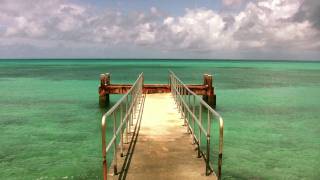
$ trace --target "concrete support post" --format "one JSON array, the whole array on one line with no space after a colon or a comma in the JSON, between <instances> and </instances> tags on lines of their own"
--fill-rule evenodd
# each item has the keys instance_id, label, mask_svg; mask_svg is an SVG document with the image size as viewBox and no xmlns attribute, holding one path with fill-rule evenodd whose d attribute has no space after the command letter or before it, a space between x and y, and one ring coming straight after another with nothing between
<instances>
[{"instance_id":1,"label":"concrete support post","mask_svg":"<svg viewBox=\"0 0 320 180\"><path fill-rule=\"evenodd\" d=\"M213 80L213 76L211 75L205 74L203 75L204 81L204 85L207 85L208 86L207 90L206 95L203 95L203 100L209 104L212 108L216 108L216 95L214 93L214 89L212 85Z\"/></svg>"},{"instance_id":2,"label":"concrete support post","mask_svg":"<svg viewBox=\"0 0 320 180\"><path fill-rule=\"evenodd\" d=\"M100 79L99 96L99 106L102 108L106 107L109 103L110 101L109 97L109 93L106 90L108 85L110 85L110 74L108 73L104 73L106 74L100 74Z\"/></svg>"}]
</instances>

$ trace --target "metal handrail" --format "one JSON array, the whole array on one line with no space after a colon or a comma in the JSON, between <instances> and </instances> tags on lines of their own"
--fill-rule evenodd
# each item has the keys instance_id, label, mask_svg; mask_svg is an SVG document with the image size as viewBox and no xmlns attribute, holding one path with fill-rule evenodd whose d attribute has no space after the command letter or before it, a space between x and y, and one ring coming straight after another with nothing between
<instances>
[{"instance_id":1,"label":"metal handrail","mask_svg":"<svg viewBox=\"0 0 320 180\"><path fill-rule=\"evenodd\" d=\"M194 143L196 143L198 147L198 157L201 157L201 153L205 159L206 165L206 175L210 175L209 174L214 171L210 163L210 152L211 126L212 117L214 116L219 122L219 147L218 168L218 172L217 176L219 180L221 179L222 158L223 146L223 132L224 126L222 117L214 110L203 100L186 86L172 71L169 71L170 75L170 81L171 91L180 112L184 120L185 125L187 125L187 131L192 134ZM203 108L207 109L207 130L203 127L202 120L202 116ZM202 132L206 137L206 152L201 152L201 136ZM196 99L199 103L199 112L197 117L195 110L196 108ZM199 130L198 135L199 139L195 133L195 123L197 123ZM193 128L190 121L192 120L193 124ZM193 100L193 104L191 101L191 96Z\"/></svg>"},{"instance_id":2,"label":"metal handrail","mask_svg":"<svg viewBox=\"0 0 320 180\"><path fill-rule=\"evenodd\" d=\"M103 167L103 174L104 180L108 179L107 178L108 165L107 162L107 153L111 148L113 144L114 150L113 158L114 164L113 163L114 169L114 174L117 174L117 151L118 147L117 142L117 137L120 136L120 146L121 156L123 156L123 144L124 124L126 129L125 133L126 137L126 142L128 142L128 135L131 131L130 129L133 124L133 121L138 104L141 100L143 88L144 78L143 73L141 73L135 82L127 93L111 108L103 115L101 124L102 138L102 145ZM107 145L106 138L106 124L107 120L113 120L113 135L111 139ZM118 112L120 115L120 123L121 124L117 125L117 116Z\"/></svg>"}]
</instances>

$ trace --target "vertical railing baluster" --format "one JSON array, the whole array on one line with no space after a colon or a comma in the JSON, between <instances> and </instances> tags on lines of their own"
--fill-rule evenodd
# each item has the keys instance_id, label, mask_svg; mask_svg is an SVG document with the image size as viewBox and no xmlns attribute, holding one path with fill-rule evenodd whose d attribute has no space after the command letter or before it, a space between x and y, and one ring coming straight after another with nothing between
<instances>
[{"instance_id":1,"label":"vertical railing baluster","mask_svg":"<svg viewBox=\"0 0 320 180\"><path fill-rule=\"evenodd\" d=\"M193 121L193 138L194 136L193 140L194 145L196 143L196 139L195 136L196 138L195 125L195 96L193 95L192 94L193 98L192 109L192 113L194 116L192 119Z\"/></svg>"},{"instance_id":2,"label":"vertical railing baluster","mask_svg":"<svg viewBox=\"0 0 320 180\"><path fill-rule=\"evenodd\" d=\"M198 134L199 132L199 137L198 142L199 140L198 145L198 158L202 157L201 156L201 131L202 131L199 125L198 132L199 130ZM201 127L202 125L202 105L203 104L199 103L199 120Z\"/></svg>"},{"instance_id":3,"label":"vertical railing baluster","mask_svg":"<svg viewBox=\"0 0 320 180\"><path fill-rule=\"evenodd\" d=\"M182 103L180 98L181 96L181 92L182 88L180 83L179 85L178 93L179 97L178 95L179 103L179 110L181 113L181 109Z\"/></svg>"},{"instance_id":4,"label":"vertical railing baluster","mask_svg":"<svg viewBox=\"0 0 320 180\"><path fill-rule=\"evenodd\" d=\"M102 133L102 147L103 163L103 176L104 180L107 180L107 174L108 170L106 169L108 169L107 164L107 160L106 153L107 155L106 148L106 125L107 127L106 121L106 117L105 114L102 118L102 129L101 127Z\"/></svg>"},{"instance_id":5,"label":"vertical railing baluster","mask_svg":"<svg viewBox=\"0 0 320 180\"><path fill-rule=\"evenodd\" d=\"M207 177L210 173L210 163L209 165L210 161L209 163L210 159L210 134L207 134L206 139L207 137L207 142L206 151L207 149L206 156L207 156L206 159L206 173L205 173Z\"/></svg>"},{"instance_id":6,"label":"vertical railing baluster","mask_svg":"<svg viewBox=\"0 0 320 180\"><path fill-rule=\"evenodd\" d=\"M192 130L190 124L190 113L187 109L187 111L188 117L187 115L188 118L187 119L188 129L190 134L192 134ZM187 106L190 110L190 92L188 92L188 102Z\"/></svg>"},{"instance_id":7,"label":"vertical railing baluster","mask_svg":"<svg viewBox=\"0 0 320 180\"><path fill-rule=\"evenodd\" d=\"M211 133L210 134L211 126L210 112L208 109L207 119L208 117L207 122L207 166L206 164L207 168L206 173L208 176L210 173L209 168L210 170L210 147L211 149L210 145L210 141Z\"/></svg>"},{"instance_id":8,"label":"vertical railing baluster","mask_svg":"<svg viewBox=\"0 0 320 180\"><path fill-rule=\"evenodd\" d=\"M135 117L135 87L131 93L132 99L133 99L132 104L132 116L133 114L132 124L133 126L133 120Z\"/></svg>"},{"instance_id":9,"label":"vertical railing baluster","mask_svg":"<svg viewBox=\"0 0 320 180\"><path fill-rule=\"evenodd\" d=\"M122 125L120 132L121 133L120 136L120 142L121 154L120 154L122 158L123 156L123 127ZM123 105L121 102L120 107L120 119L121 125L124 121L123 118Z\"/></svg>"},{"instance_id":10,"label":"vertical railing baluster","mask_svg":"<svg viewBox=\"0 0 320 180\"><path fill-rule=\"evenodd\" d=\"M180 94L180 90L181 88L179 84L178 86L177 93L178 107L178 108L179 113L181 108L181 103L179 98Z\"/></svg>"},{"instance_id":11,"label":"vertical railing baluster","mask_svg":"<svg viewBox=\"0 0 320 180\"><path fill-rule=\"evenodd\" d=\"M126 142L129 143L128 138L130 131L130 121L129 123L130 119L129 114L128 115L129 111L129 98L127 94L126 99Z\"/></svg>"},{"instance_id":12,"label":"vertical railing baluster","mask_svg":"<svg viewBox=\"0 0 320 180\"><path fill-rule=\"evenodd\" d=\"M218 180L221 180L222 174L222 160L223 152L222 154L223 148L223 137L224 123L222 117L219 117L219 124L220 122L219 129L219 152L218 167Z\"/></svg>"},{"instance_id":13,"label":"vertical railing baluster","mask_svg":"<svg viewBox=\"0 0 320 180\"><path fill-rule=\"evenodd\" d=\"M117 145L116 130L116 111L114 111L113 114L114 118L113 116L114 124L114 129L113 127L115 140L114 143L114 174L117 175Z\"/></svg>"},{"instance_id":14,"label":"vertical railing baluster","mask_svg":"<svg viewBox=\"0 0 320 180\"><path fill-rule=\"evenodd\" d=\"M187 123L186 120L186 113L185 100L184 101L186 89L184 88L183 92L182 101L184 102L183 105L184 103L183 108L183 115L184 125L185 127Z\"/></svg>"},{"instance_id":15,"label":"vertical railing baluster","mask_svg":"<svg viewBox=\"0 0 320 180\"><path fill-rule=\"evenodd\" d=\"M129 117L130 117L129 120L129 124L130 130L129 128L129 133L131 133L131 128L133 119L131 118L133 118L132 115L132 101L133 103L132 98L132 91L128 94L130 95L129 110L128 109Z\"/></svg>"}]
</instances>

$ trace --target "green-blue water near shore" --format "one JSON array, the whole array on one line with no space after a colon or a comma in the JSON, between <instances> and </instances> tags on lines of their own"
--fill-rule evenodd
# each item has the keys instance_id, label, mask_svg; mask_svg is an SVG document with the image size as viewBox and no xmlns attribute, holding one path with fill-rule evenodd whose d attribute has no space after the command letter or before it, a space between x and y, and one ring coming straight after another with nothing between
<instances>
[{"instance_id":1,"label":"green-blue water near shore","mask_svg":"<svg viewBox=\"0 0 320 180\"><path fill-rule=\"evenodd\" d=\"M101 111L98 107L97 89L99 82L99 73L110 72L112 75L112 81L117 83L128 82L133 82L142 70L145 74L146 83L167 83L168 69L175 71L178 76L187 83L202 83L202 74L207 73L213 74L217 97L217 111L225 118L225 137L223 169L223 179L318 179L320 175L318 168L320 164L320 63L312 62L209 61L181 60L64 60L0 60L0 179L101 179L101 146L100 131ZM116 102L119 96L112 96L112 103Z\"/></svg>"}]
</instances>

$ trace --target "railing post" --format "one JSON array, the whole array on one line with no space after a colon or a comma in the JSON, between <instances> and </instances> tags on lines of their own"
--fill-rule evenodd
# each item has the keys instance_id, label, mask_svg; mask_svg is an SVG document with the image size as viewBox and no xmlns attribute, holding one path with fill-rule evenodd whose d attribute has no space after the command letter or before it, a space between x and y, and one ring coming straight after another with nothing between
<instances>
[{"instance_id":1,"label":"railing post","mask_svg":"<svg viewBox=\"0 0 320 180\"><path fill-rule=\"evenodd\" d=\"M188 126L187 125L189 133L192 134L193 133L191 129L190 120L190 113L188 110L188 116L187 120ZM190 110L190 96L191 98L189 91L188 93L188 101L187 105Z\"/></svg>"},{"instance_id":2,"label":"railing post","mask_svg":"<svg viewBox=\"0 0 320 180\"><path fill-rule=\"evenodd\" d=\"M114 129L113 127L115 139L114 144L114 175L117 175L117 145L116 130L116 112L117 111L113 112L114 118L113 117L114 123Z\"/></svg>"},{"instance_id":3,"label":"railing post","mask_svg":"<svg viewBox=\"0 0 320 180\"><path fill-rule=\"evenodd\" d=\"M192 121L193 125L193 135L194 139L193 137L193 143L196 144L196 140L195 136L196 138L195 127L195 117L194 117L192 118L193 122ZM192 114L195 116L195 97L196 96L192 95L193 97L192 110Z\"/></svg>"},{"instance_id":4,"label":"railing post","mask_svg":"<svg viewBox=\"0 0 320 180\"><path fill-rule=\"evenodd\" d=\"M207 156L206 161L206 174L205 172L206 176L210 175L210 134L207 134L207 146L206 151L207 149L206 156Z\"/></svg>"},{"instance_id":5,"label":"railing post","mask_svg":"<svg viewBox=\"0 0 320 180\"><path fill-rule=\"evenodd\" d=\"M123 125L120 131L121 135L120 136L120 142L121 154L120 154L122 158L123 156ZM121 102L120 107L120 119L121 125L124 121L123 116L123 105Z\"/></svg>"},{"instance_id":6,"label":"railing post","mask_svg":"<svg viewBox=\"0 0 320 180\"><path fill-rule=\"evenodd\" d=\"M107 172L108 174L107 169L107 163L106 158L104 158L103 165L103 176L104 180L107 180Z\"/></svg>"},{"instance_id":7,"label":"railing post","mask_svg":"<svg viewBox=\"0 0 320 180\"><path fill-rule=\"evenodd\" d=\"M222 168L222 156L223 152L222 154L223 150L223 127L224 127L222 118L220 116L219 121L220 123L219 132L220 130L219 135L219 152L218 167L218 180L221 180L222 174L221 170Z\"/></svg>"},{"instance_id":8,"label":"railing post","mask_svg":"<svg viewBox=\"0 0 320 180\"><path fill-rule=\"evenodd\" d=\"M178 86L177 81L175 78L175 88L176 86L175 91L175 95L176 101L178 108L179 111L179 103L178 98L179 88L179 84Z\"/></svg>"},{"instance_id":9,"label":"railing post","mask_svg":"<svg viewBox=\"0 0 320 180\"><path fill-rule=\"evenodd\" d=\"M174 92L175 94L174 90L175 91L174 87L175 88L174 84L174 80L171 74L171 92L174 99L175 101L175 97Z\"/></svg>"},{"instance_id":10,"label":"railing post","mask_svg":"<svg viewBox=\"0 0 320 180\"><path fill-rule=\"evenodd\" d=\"M172 75L171 76L171 90L173 97L174 95L174 81Z\"/></svg>"},{"instance_id":11,"label":"railing post","mask_svg":"<svg viewBox=\"0 0 320 180\"><path fill-rule=\"evenodd\" d=\"M210 173L210 163L209 165L210 161L210 139L211 131L210 133L211 129L211 123L210 112L208 109L208 112L207 117L208 115L207 124L207 158L206 171L206 175L209 175Z\"/></svg>"},{"instance_id":12,"label":"railing post","mask_svg":"<svg viewBox=\"0 0 320 180\"><path fill-rule=\"evenodd\" d=\"M132 118L133 116L132 121L132 127L133 125L133 121L135 117L135 95L133 90L131 93L131 95L133 100L132 103Z\"/></svg>"},{"instance_id":13,"label":"railing post","mask_svg":"<svg viewBox=\"0 0 320 180\"><path fill-rule=\"evenodd\" d=\"M137 115L137 109L138 105L137 107L138 103L137 105L138 98L137 100L138 96L138 93L137 95L138 91L138 86L137 89L136 89L134 94L135 98L134 96L135 102L135 118Z\"/></svg>"},{"instance_id":14,"label":"railing post","mask_svg":"<svg viewBox=\"0 0 320 180\"><path fill-rule=\"evenodd\" d=\"M133 113L134 109L133 111L134 107L133 108L134 104L134 100L132 94L132 90L130 93L131 99L131 103L130 108L131 106L130 114L131 112L130 117L131 117L130 122L130 126L133 126L133 117L134 119ZM130 132L131 134L131 131Z\"/></svg>"},{"instance_id":15,"label":"railing post","mask_svg":"<svg viewBox=\"0 0 320 180\"><path fill-rule=\"evenodd\" d=\"M188 106L190 110L191 106L190 107L191 104L191 100L190 102L191 97L190 99L191 96L189 92L188 93Z\"/></svg>"},{"instance_id":16,"label":"railing post","mask_svg":"<svg viewBox=\"0 0 320 180\"><path fill-rule=\"evenodd\" d=\"M199 132L199 137L198 142L199 140L198 145L198 158L202 157L201 156L201 152L200 154L201 150L201 131L202 131L199 125L199 130L198 134ZM202 105L200 102L199 109L199 120L202 127Z\"/></svg>"},{"instance_id":17,"label":"railing post","mask_svg":"<svg viewBox=\"0 0 320 180\"><path fill-rule=\"evenodd\" d=\"M184 115L184 125L187 126L187 118L186 120L187 116L186 114L187 112L186 106L184 106L184 113L183 111ZM188 90L184 89L184 100L185 102L186 93L187 95L187 91Z\"/></svg>"},{"instance_id":18,"label":"railing post","mask_svg":"<svg viewBox=\"0 0 320 180\"><path fill-rule=\"evenodd\" d=\"M106 151L106 118L107 117L103 116L102 123L102 128L101 126L102 134L102 147L103 163L103 176L104 180L107 180L107 168L108 170L107 166Z\"/></svg>"},{"instance_id":19,"label":"railing post","mask_svg":"<svg viewBox=\"0 0 320 180\"><path fill-rule=\"evenodd\" d=\"M180 85L178 85L177 88L177 93L176 98L178 109L179 114L180 112L180 110L181 106L179 98L180 90Z\"/></svg>"},{"instance_id":20,"label":"railing post","mask_svg":"<svg viewBox=\"0 0 320 180\"><path fill-rule=\"evenodd\" d=\"M125 107L125 115L126 119L125 117L126 125L126 143L129 143L128 139L130 127L129 128L128 118L128 114L127 116L128 112L128 96L126 96Z\"/></svg>"}]
</instances>

